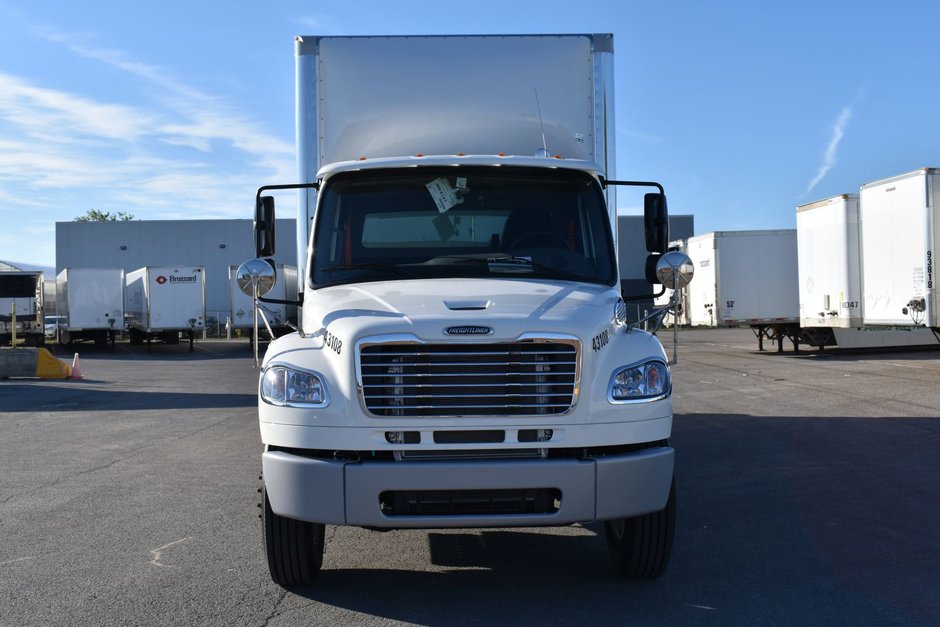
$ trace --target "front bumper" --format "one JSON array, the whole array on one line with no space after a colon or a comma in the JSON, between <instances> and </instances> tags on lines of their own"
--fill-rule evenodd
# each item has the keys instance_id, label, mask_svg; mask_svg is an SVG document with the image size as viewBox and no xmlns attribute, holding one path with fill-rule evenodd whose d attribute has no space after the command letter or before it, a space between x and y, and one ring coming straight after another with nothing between
<instances>
[{"instance_id":1,"label":"front bumper","mask_svg":"<svg viewBox=\"0 0 940 627\"><path fill-rule=\"evenodd\" d=\"M280 451L265 452L262 457L265 484L272 509L277 514L288 518L332 524L387 528L424 528L557 525L630 517L661 510L665 507L673 475L674 451L671 447L659 447L589 459L499 460L352 462L305 457ZM550 513L506 514L387 515L381 508L380 496L384 491L435 491L546 489L557 489L561 495L557 510Z\"/></svg>"}]
</instances>

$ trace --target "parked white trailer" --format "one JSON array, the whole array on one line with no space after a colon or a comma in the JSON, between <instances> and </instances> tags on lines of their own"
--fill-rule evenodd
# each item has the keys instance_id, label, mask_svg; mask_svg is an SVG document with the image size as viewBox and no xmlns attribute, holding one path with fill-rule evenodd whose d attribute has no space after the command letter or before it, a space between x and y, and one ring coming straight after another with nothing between
<instances>
[{"instance_id":1,"label":"parked white trailer","mask_svg":"<svg viewBox=\"0 0 940 627\"><path fill-rule=\"evenodd\" d=\"M862 326L860 264L858 222L858 194L844 194L796 207L799 279L800 324L805 327L851 328Z\"/></svg>"},{"instance_id":2,"label":"parked white trailer","mask_svg":"<svg viewBox=\"0 0 940 627\"><path fill-rule=\"evenodd\" d=\"M937 301L937 246L940 240L940 170L932 167L918 170L862 185L860 191L860 222L862 253L863 320L866 326L892 325L940 328L940 308Z\"/></svg>"},{"instance_id":3,"label":"parked white trailer","mask_svg":"<svg viewBox=\"0 0 940 627\"><path fill-rule=\"evenodd\" d=\"M267 558L272 579L284 586L312 584L322 563L325 523L384 529L556 525L602 520L616 567L629 578L657 578L666 568L675 529L674 451L670 445L672 414L669 360L657 338L628 323L616 264L616 184L659 189L643 197L647 247L657 281L677 272L687 281L691 267L680 253L666 253L668 219L661 184L614 179L613 36L597 35L301 37L296 40L298 182L259 188L255 225L258 257L273 255L274 200L266 191L301 188L297 226L301 328L270 343L262 365L258 407L263 469L262 507ZM261 261L244 266L259 280L270 268Z\"/></svg>"},{"instance_id":4,"label":"parked white trailer","mask_svg":"<svg viewBox=\"0 0 940 627\"><path fill-rule=\"evenodd\" d=\"M58 316L57 340L62 344L83 340L92 340L97 344L114 343L116 333L124 329L124 291L125 281L124 270L120 268L65 268L56 276L56 296Z\"/></svg>"},{"instance_id":5,"label":"parked white trailer","mask_svg":"<svg viewBox=\"0 0 940 627\"><path fill-rule=\"evenodd\" d=\"M861 256L859 226L859 194L843 194L797 207L797 239L798 247L801 341L820 348L828 346L851 349L938 345L937 338L928 328L864 325L862 311L864 295L861 277Z\"/></svg>"},{"instance_id":6,"label":"parked white trailer","mask_svg":"<svg viewBox=\"0 0 940 627\"><path fill-rule=\"evenodd\" d=\"M205 272L202 266L148 266L126 273L125 311L129 336L132 344L150 343L154 339L170 344L178 343L181 333L188 338L192 351L195 332L205 328Z\"/></svg>"},{"instance_id":7,"label":"parked white trailer","mask_svg":"<svg viewBox=\"0 0 940 627\"><path fill-rule=\"evenodd\" d=\"M237 281L237 274L238 266L229 266L229 279L231 310L231 329L253 329L253 299L239 288ZM261 302L261 306L266 313L269 324L276 335L282 334L285 330L290 329L289 323L296 321L297 307L286 303ZM296 294L291 293L297 283L297 267L282 265L276 267L278 279L274 286L262 297L271 300L282 300L296 299ZM265 326L259 319L259 328L264 330Z\"/></svg>"},{"instance_id":8,"label":"parked white trailer","mask_svg":"<svg viewBox=\"0 0 940 627\"><path fill-rule=\"evenodd\" d=\"M22 339L26 345L42 346L45 342L43 311L43 273L38 271L0 271L0 345L12 344L15 335L17 344Z\"/></svg>"},{"instance_id":9,"label":"parked white trailer","mask_svg":"<svg viewBox=\"0 0 940 627\"><path fill-rule=\"evenodd\" d=\"M720 231L688 238L686 252L695 264L696 279L694 287L690 288L690 321L693 326L727 326L798 322L799 316L798 303L796 230L752 230L748 231Z\"/></svg>"}]
</instances>

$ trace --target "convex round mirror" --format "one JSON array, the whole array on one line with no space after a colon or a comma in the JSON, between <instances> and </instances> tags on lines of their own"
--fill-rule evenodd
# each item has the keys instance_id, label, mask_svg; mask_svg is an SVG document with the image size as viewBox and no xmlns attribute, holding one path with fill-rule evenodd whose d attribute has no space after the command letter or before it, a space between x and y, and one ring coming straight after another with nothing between
<instances>
[{"instance_id":1,"label":"convex round mirror","mask_svg":"<svg viewBox=\"0 0 940 627\"><path fill-rule=\"evenodd\" d=\"M272 265L263 259L256 258L246 261L239 266L236 273L236 282L240 290L251 297L255 295L254 289L257 285L257 295L262 296L269 292L274 286L276 282L276 274Z\"/></svg>"},{"instance_id":2,"label":"convex round mirror","mask_svg":"<svg viewBox=\"0 0 940 627\"><path fill-rule=\"evenodd\" d=\"M694 265L691 260L686 254L675 251L671 251L664 254L658 261L656 265L656 276L660 283L667 288L673 288L682 289L691 281L694 273Z\"/></svg>"}]
</instances>

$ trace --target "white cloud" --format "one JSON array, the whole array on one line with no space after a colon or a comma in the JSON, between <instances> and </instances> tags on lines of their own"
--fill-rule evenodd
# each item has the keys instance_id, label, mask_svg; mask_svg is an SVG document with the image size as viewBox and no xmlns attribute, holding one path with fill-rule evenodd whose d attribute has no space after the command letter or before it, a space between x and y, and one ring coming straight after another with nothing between
<instances>
[{"instance_id":1,"label":"white cloud","mask_svg":"<svg viewBox=\"0 0 940 627\"><path fill-rule=\"evenodd\" d=\"M159 130L173 137L164 140L179 145L186 145L205 151L209 140L228 141L238 149L255 153L259 150L259 146L293 159L293 144L278 139L259 129L254 122L235 112L223 100L207 94L176 79L163 68L131 60L121 51L73 43L78 39L47 28L36 32L48 40L62 45L78 55L95 60L144 80L160 88L165 95L162 102L181 116L182 120L164 126Z\"/></svg>"},{"instance_id":2,"label":"white cloud","mask_svg":"<svg viewBox=\"0 0 940 627\"><path fill-rule=\"evenodd\" d=\"M96 102L90 99L47 88L37 87L9 74L0 73L0 118L5 118L28 135L47 141L60 142L91 138L130 141L135 141L153 125L153 117L136 108L124 105Z\"/></svg>"},{"instance_id":3,"label":"white cloud","mask_svg":"<svg viewBox=\"0 0 940 627\"><path fill-rule=\"evenodd\" d=\"M809 194L834 166L837 161L837 149L844 135L847 126L852 114L852 106L846 106L841 111L837 117L834 124L832 135L824 153L822 162L815 176L808 185L805 194Z\"/></svg>"}]
</instances>

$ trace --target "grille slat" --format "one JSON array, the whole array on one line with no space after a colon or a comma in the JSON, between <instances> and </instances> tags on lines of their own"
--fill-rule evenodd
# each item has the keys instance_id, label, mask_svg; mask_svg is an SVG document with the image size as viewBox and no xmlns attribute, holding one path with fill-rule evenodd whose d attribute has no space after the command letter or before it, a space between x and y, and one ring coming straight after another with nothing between
<instances>
[{"instance_id":1,"label":"grille slat","mask_svg":"<svg viewBox=\"0 0 940 627\"><path fill-rule=\"evenodd\" d=\"M574 401L578 380L579 346L576 342L528 341L511 343L479 344L363 344L360 348L360 376L367 410L378 416L500 415L552 415L567 412ZM465 388L472 388L476 391L470 394Z\"/></svg>"}]
</instances>

